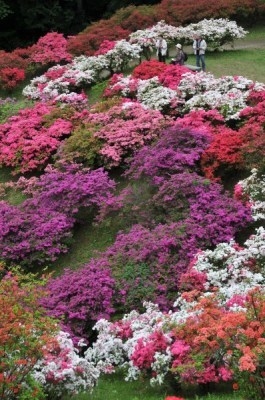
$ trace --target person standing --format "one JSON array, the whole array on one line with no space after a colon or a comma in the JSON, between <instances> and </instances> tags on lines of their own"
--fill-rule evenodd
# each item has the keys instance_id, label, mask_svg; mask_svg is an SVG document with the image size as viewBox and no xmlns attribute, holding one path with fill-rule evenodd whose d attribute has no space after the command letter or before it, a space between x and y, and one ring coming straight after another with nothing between
<instances>
[{"instance_id":1,"label":"person standing","mask_svg":"<svg viewBox=\"0 0 265 400\"><path fill-rule=\"evenodd\" d=\"M184 53L182 49L182 45L181 44L177 44L176 47L176 51L177 51L175 59L174 60L173 58L171 63L174 65L184 65L185 57Z\"/></svg>"},{"instance_id":2,"label":"person standing","mask_svg":"<svg viewBox=\"0 0 265 400\"><path fill-rule=\"evenodd\" d=\"M159 36L156 42L156 46L158 59L160 62L164 62L164 64L166 60L167 48L167 44L166 40Z\"/></svg>"},{"instance_id":3,"label":"person standing","mask_svg":"<svg viewBox=\"0 0 265 400\"><path fill-rule=\"evenodd\" d=\"M196 56L196 66L199 67L205 72L206 68L205 61L205 51L207 47L206 41L202 38L200 34L199 34L195 36L193 44L194 53Z\"/></svg>"}]
</instances>

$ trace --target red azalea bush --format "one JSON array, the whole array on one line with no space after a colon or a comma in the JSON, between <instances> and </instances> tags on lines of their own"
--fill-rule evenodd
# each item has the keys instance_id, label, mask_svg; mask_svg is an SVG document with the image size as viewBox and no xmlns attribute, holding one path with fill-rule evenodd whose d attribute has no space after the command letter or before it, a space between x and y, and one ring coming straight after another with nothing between
<instances>
[{"instance_id":1,"label":"red azalea bush","mask_svg":"<svg viewBox=\"0 0 265 400\"><path fill-rule=\"evenodd\" d=\"M244 161L243 157L241 153L242 144L243 144L242 138L238 134L238 132L226 127L224 127L219 133L215 135L212 142L209 147L202 156L201 161L202 169L206 177L210 179L216 180L220 180L220 174L224 174L228 170L235 169L242 169L244 166Z\"/></svg>"},{"instance_id":2,"label":"red azalea bush","mask_svg":"<svg viewBox=\"0 0 265 400\"><path fill-rule=\"evenodd\" d=\"M31 56L31 60L40 64L45 65L53 63L58 63L62 61L69 61L73 58L67 51L67 41L62 34L55 32L50 32L44 36L39 39L37 43L33 47L33 52Z\"/></svg>"},{"instance_id":3,"label":"red azalea bush","mask_svg":"<svg viewBox=\"0 0 265 400\"><path fill-rule=\"evenodd\" d=\"M17 86L18 83L22 82L25 78L25 72L23 69L15 68L4 68L0 70L0 83L4 89L12 89Z\"/></svg>"},{"instance_id":4,"label":"red azalea bush","mask_svg":"<svg viewBox=\"0 0 265 400\"><path fill-rule=\"evenodd\" d=\"M134 78L143 79L143 80L152 78L159 75L160 74L167 69L167 65L164 63L160 62L156 60L153 60L149 61L145 61L143 62L134 69L132 75Z\"/></svg>"},{"instance_id":5,"label":"red azalea bush","mask_svg":"<svg viewBox=\"0 0 265 400\"><path fill-rule=\"evenodd\" d=\"M111 20L101 20L98 22L92 24L82 32L75 36L68 37L67 50L76 57L83 54L88 55L94 55L95 51L97 51L104 40L114 41L127 38L130 33L131 32L121 27L121 26L110 19Z\"/></svg>"},{"instance_id":6,"label":"red azalea bush","mask_svg":"<svg viewBox=\"0 0 265 400\"><path fill-rule=\"evenodd\" d=\"M55 118L48 125L45 119L56 107L43 103L36 103L35 107L20 110L18 115L9 118L8 121L0 126L0 164L10 166L15 168L14 173L25 172L44 167L52 153L58 148L61 139L69 135L73 126L71 122L60 118Z\"/></svg>"},{"instance_id":7,"label":"red azalea bush","mask_svg":"<svg viewBox=\"0 0 265 400\"><path fill-rule=\"evenodd\" d=\"M156 6L156 11L159 16L168 23L174 25L188 24L189 23L198 22L205 18L230 18L239 20L243 18L247 21L256 14L257 15L265 11L263 4L257 0L224 0L217 2L214 0L199 0L195 4L193 0L162 0L162 2Z\"/></svg>"}]
</instances>

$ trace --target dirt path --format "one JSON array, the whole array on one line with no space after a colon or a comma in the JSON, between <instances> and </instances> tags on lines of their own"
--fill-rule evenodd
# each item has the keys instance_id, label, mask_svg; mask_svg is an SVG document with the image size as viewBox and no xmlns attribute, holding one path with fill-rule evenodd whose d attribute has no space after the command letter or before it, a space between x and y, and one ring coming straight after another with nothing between
<instances>
[{"instance_id":1,"label":"dirt path","mask_svg":"<svg viewBox=\"0 0 265 400\"><path fill-rule=\"evenodd\" d=\"M265 38L263 39L248 40L244 39L235 41L233 45L229 44L223 46L224 51L225 50L231 50L252 49L265 49ZM176 53L175 48L173 45L169 50L169 55L170 57L174 57L175 53ZM193 50L191 45L189 46L185 46L185 51L189 54L193 54Z\"/></svg>"}]
</instances>

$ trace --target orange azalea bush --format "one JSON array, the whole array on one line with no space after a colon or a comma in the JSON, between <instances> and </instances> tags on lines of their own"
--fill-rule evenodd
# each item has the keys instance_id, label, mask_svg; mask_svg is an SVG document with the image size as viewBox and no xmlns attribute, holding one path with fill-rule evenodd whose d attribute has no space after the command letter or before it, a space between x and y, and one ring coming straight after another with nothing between
<instances>
[{"instance_id":1,"label":"orange azalea bush","mask_svg":"<svg viewBox=\"0 0 265 400\"><path fill-rule=\"evenodd\" d=\"M42 286L46 280L38 283L33 275L27 275L23 276L17 271L13 273L6 273L2 264L0 271L2 278L0 282L0 392L0 399L7 399L12 400L27 394L28 398L43 399L44 396L39 384L35 382L31 375L36 362L44 356L44 346L52 341L52 337L57 330L57 325L54 320L46 316L40 307L38 300L43 294Z\"/></svg>"}]
</instances>

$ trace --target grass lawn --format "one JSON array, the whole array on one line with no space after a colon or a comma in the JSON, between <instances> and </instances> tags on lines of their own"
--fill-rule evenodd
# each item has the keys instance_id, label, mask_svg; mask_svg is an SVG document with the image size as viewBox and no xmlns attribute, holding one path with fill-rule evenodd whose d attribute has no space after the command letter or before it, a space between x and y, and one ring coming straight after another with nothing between
<instances>
[{"instance_id":1,"label":"grass lawn","mask_svg":"<svg viewBox=\"0 0 265 400\"><path fill-rule=\"evenodd\" d=\"M184 388L182 393L177 392L165 386L152 388L147 381L125 382L121 376L117 376L107 376L101 379L100 380L98 385L91 394L87 393L77 395L72 398L72 400L164 400L166 396L171 396L182 397L186 400L243 400L236 392L227 391L228 389L223 387L219 388L217 392L203 395L199 395L198 388L197 391L192 388ZM66 398L62 400L69 400Z\"/></svg>"},{"instance_id":2,"label":"grass lawn","mask_svg":"<svg viewBox=\"0 0 265 400\"><path fill-rule=\"evenodd\" d=\"M205 57L206 65L206 70L214 75L214 76L219 77L226 75L240 75L253 80L261 82L265 82L265 70L264 66L265 54L265 48L260 50L251 49L229 50L222 52L208 52ZM196 64L194 55L190 55L187 63L194 65Z\"/></svg>"}]
</instances>

